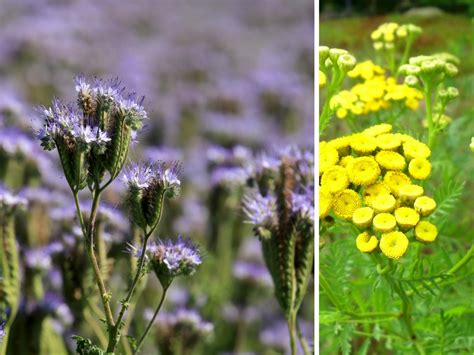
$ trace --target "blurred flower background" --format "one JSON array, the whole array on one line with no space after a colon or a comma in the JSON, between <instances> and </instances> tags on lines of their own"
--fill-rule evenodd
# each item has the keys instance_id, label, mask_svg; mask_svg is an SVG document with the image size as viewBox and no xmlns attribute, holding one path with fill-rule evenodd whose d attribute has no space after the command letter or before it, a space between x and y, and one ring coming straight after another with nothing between
<instances>
[{"instance_id":1,"label":"blurred flower background","mask_svg":"<svg viewBox=\"0 0 474 355\"><path fill-rule=\"evenodd\" d=\"M286 146L294 145L313 151L313 1L251 0L155 1L25 0L3 2L0 6L0 178L2 201L17 199L28 204L16 216L16 237L20 255L21 295L17 317L11 329L8 351L33 355L52 348L59 354L74 351L73 333L88 336L99 344L104 341L97 315L95 291L67 183L60 170L56 155L44 152L34 137L41 124L34 109L39 104L48 105L53 95L74 101L73 78L78 74L108 78L118 77L124 86L145 96L144 106L149 118L130 154L130 160L181 160L183 168L181 195L170 203L156 234L160 237L182 234L200 244L204 259L199 271L188 280L186 289L178 281L171 287L163 312L143 349L147 353L209 354L247 351L262 354L288 351L288 336L283 317L273 296L271 277L263 263L260 247L242 211L241 201L249 172L254 170L254 158L267 151L267 164L271 164L271 156ZM98 223L104 246L98 246L98 253L105 253L103 269L113 290L124 291L124 280L116 275L127 273L133 256L126 252L127 244L138 240L137 231L129 223L123 203L124 187L116 181L105 197ZM151 279L143 286L135 314L126 327L132 335L141 333L161 293L157 280ZM312 344L313 323L312 283L300 313L302 331ZM80 203L89 208L91 202L83 199Z\"/></svg>"}]
</instances>

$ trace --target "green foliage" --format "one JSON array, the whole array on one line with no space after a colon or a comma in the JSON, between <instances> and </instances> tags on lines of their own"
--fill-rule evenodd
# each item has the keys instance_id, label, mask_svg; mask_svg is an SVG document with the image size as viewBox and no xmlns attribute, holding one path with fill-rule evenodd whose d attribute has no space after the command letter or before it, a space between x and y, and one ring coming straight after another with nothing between
<instances>
[{"instance_id":1,"label":"green foliage","mask_svg":"<svg viewBox=\"0 0 474 355\"><path fill-rule=\"evenodd\" d=\"M82 355L105 355L106 353L97 346L93 344L91 340L77 335L72 336L72 337L76 342L76 350L77 354Z\"/></svg>"}]
</instances>

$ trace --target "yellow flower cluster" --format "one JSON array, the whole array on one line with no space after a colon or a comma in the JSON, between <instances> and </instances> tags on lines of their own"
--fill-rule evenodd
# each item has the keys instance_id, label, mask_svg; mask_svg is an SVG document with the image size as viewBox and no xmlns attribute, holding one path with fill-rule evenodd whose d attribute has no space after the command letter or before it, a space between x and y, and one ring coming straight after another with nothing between
<instances>
[{"instance_id":1,"label":"yellow flower cluster","mask_svg":"<svg viewBox=\"0 0 474 355\"><path fill-rule=\"evenodd\" d=\"M371 36L375 50L380 50L384 49L391 50L395 48L395 43L402 41L412 41L415 37L420 35L422 32L421 28L417 26L412 24L407 24L401 25L391 22L393 23L385 23L379 26L376 30L372 32Z\"/></svg>"},{"instance_id":2,"label":"yellow flower cluster","mask_svg":"<svg viewBox=\"0 0 474 355\"><path fill-rule=\"evenodd\" d=\"M397 259L404 255L409 245L409 236L423 243L433 242L437 236L437 227L424 219L436 209L436 202L432 198L425 196L423 187L416 184L416 180L426 180L431 174L431 165L429 159L431 152L428 146L406 134L392 133L392 126L388 124L380 124L369 128L361 132L320 143L320 164L319 168L320 184L320 203L319 218L323 219L332 213L336 217L352 222L361 231L356 240L356 246L362 253L367 253L380 251L389 258Z\"/></svg>"},{"instance_id":3,"label":"yellow flower cluster","mask_svg":"<svg viewBox=\"0 0 474 355\"><path fill-rule=\"evenodd\" d=\"M348 72L348 76L354 78L361 77L364 81L355 85L349 90L343 90L331 98L330 108L336 112L336 116L341 119L346 118L349 113L357 116L379 111L390 107L393 102L404 101L405 106L412 110L416 110L419 106L419 101L424 97L420 91L405 84L397 84L395 78L391 77L385 77L385 73L384 69L369 60L356 65L352 71Z\"/></svg>"}]
</instances>

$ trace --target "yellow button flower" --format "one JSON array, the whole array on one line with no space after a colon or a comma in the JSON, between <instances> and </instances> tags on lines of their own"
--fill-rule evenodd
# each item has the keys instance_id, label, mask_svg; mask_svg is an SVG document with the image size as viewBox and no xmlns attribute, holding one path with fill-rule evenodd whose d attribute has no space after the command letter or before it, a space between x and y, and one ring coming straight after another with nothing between
<instances>
[{"instance_id":1,"label":"yellow button flower","mask_svg":"<svg viewBox=\"0 0 474 355\"><path fill-rule=\"evenodd\" d=\"M415 228L415 235L416 239L422 242L428 243L433 242L436 238L438 234L438 232L436 226L431 223L427 221L420 221Z\"/></svg>"},{"instance_id":2,"label":"yellow button flower","mask_svg":"<svg viewBox=\"0 0 474 355\"><path fill-rule=\"evenodd\" d=\"M409 177L403 173L399 171L388 171L385 175L383 180L389 187L392 193L397 197L399 196L399 190L401 186L411 184L411 181Z\"/></svg>"},{"instance_id":3,"label":"yellow button flower","mask_svg":"<svg viewBox=\"0 0 474 355\"><path fill-rule=\"evenodd\" d=\"M415 158L410 161L408 169L411 176L416 179L423 180L429 177L431 172L431 163L427 160L423 158Z\"/></svg>"},{"instance_id":4,"label":"yellow button flower","mask_svg":"<svg viewBox=\"0 0 474 355\"><path fill-rule=\"evenodd\" d=\"M368 205L372 205L373 200L379 195L389 195L391 191L388 185L382 182L379 182L366 187L365 188L363 194L364 198L364 202Z\"/></svg>"},{"instance_id":5,"label":"yellow button flower","mask_svg":"<svg viewBox=\"0 0 474 355\"><path fill-rule=\"evenodd\" d=\"M319 195L319 218L322 219L326 217L330 213L332 206L333 202L333 198L332 194L326 191L322 190L320 190Z\"/></svg>"},{"instance_id":6,"label":"yellow button flower","mask_svg":"<svg viewBox=\"0 0 474 355\"><path fill-rule=\"evenodd\" d=\"M436 206L436 201L433 199L427 196L422 196L420 197L419 197L415 200L414 207L417 212L423 216L427 216L429 215L435 210Z\"/></svg>"},{"instance_id":7,"label":"yellow button flower","mask_svg":"<svg viewBox=\"0 0 474 355\"><path fill-rule=\"evenodd\" d=\"M339 160L339 155L336 149L329 147L325 146L324 148L320 150L319 172L320 176L322 174L328 169L333 166L337 164Z\"/></svg>"},{"instance_id":8,"label":"yellow button flower","mask_svg":"<svg viewBox=\"0 0 474 355\"><path fill-rule=\"evenodd\" d=\"M352 149L359 154L364 155L371 153L377 149L377 143L375 139L371 137L366 135L359 134L357 135L353 135L350 144Z\"/></svg>"},{"instance_id":9,"label":"yellow button flower","mask_svg":"<svg viewBox=\"0 0 474 355\"><path fill-rule=\"evenodd\" d=\"M360 251L364 253L369 253L373 251L377 248L378 242L377 238L374 236L370 236L369 233L365 232L360 234L359 234L356 239L356 245L359 250Z\"/></svg>"},{"instance_id":10,"label":"yellow button flower","mask_svg":"<svg viewBox=\"0 0 474 355\"><path fill-rule=\"evenodd\" d=\"M349 179L346 173L346 168L336 165L329 168L323 173L321 180L321 186L329 192L334 193L343 190L347 188L349 184Z\"/></svg>"},{"instance_id":11,"label":"yellow button flower","mask_svg":"<svg viewBox=\"0 0 474 355\"><path fill-rule=\"evenodd\" d=\"M353 214L355 210L361 207L361 202L359 194L353 190L349 189L345 189L335 194L333 202L333 210L336 215L342 219L351 220Z\"/></svg>"},{"instance_id":12,"label":"yellow button flower","mask_svg":"<svg viewBox=\"0 0 474 355\"><path fill-rule=\"evenodd\" d=\"M362 228L367 228L371 225L374 214L374 211L369 207L362 207L355 210L352 217L352 221L357 227Z\"/></svg>"},{"instance_id":13,"label":"yellow button flower","mask_svg":"<svg viewBox=\"0 0 474 355\"><path fill-rule=\"evenodd\" d=\"M391 194L386 195L382 194L380 194L373 200L371 205L375 212L378 213L387 212L391 212L395 209L397 201L396 200Z\"/></svg>"},{"instance_id":14,"label":"yellow button flower","mask_svg":"<svg viewBox=\"0 0 474 355\"><path fill-rule=\"evenodd\" d=\"M388 213L381 213L376 215L373 219L373 227L375 231L382 232L389 232L393 230L396 226L396 220L394 216L392 214Z\"/></svg>"},{"instance_id":15,"label":"yellow button flower","mask_svg":"<svg viewBox=\"0 0 474 355\"><path fill-rule=\"evenodd\" d=\"M391 124L382 123L384 124L380 124L372 126L366 129L362 132L365 135L374 137L378 136L382 134L391 132L392 128Z\"/></svg>"},{"instance_id":16,"label":"yellow button flower","mask_svg":"<svg viewBox=\"0 0 474 355\"><path fill-rule=\"evenodd\" d=\"M376 182L381 172L379 166L375 160L371 157L358 157L351 161L347 167L347 171L350 181L356 185L361 185L365 186L370 185Z\"/></svg>"},{"instance_id":17,"label":"yellow button flower","mask_svg":"<svg viewBox=\"0 0 474 355\"><path fill-rule=\"evenodd\" d=\"M399 137L398 138L395 134L387 133L385 134L377 135L376 140L379 148L383 150L396 150L401 145L401 141Z\"/></svg>"},{"instance_id":18,"label":"yellow button flower","mask_svg":"<svg viewBox=\"0 0 474 355\"><path fill-rule=\"evenodd\" d=\"M349 155L342 157L339 163L342 167L347 167L351 161L355 159L353 156Z\"/></svg>"},{"instance_id":19,"label":"yellow button flower","mask_svg":"<svg viewBox=\"0 0 474 355\"><path fill-rule=\"evenodd\" d=\"M395 210L394 214L397 222L400 228L406 230L414 227L418 224L420 217L418 213L413 209L409 207L400 207Z\"/></svg>"},{"instance_id":20,"label":"yellow button flower","mask_svg":"<svg viewBox=\"0 0 474 355\"><path fill-rule=\"evenodd\" d=\"M403 149L405 157L410 160L416 158L428 159L431 154L431 151L427 145L418 141L413 139L413 140L408 141L403 144Z\"/></svg>"},{"instance_id":21,"label":"yellow button flower","mask_svg":"<svg viewBox=\"0 0 474 355\"><path fill-rule=\"evenodd\" d=\"M395 232L386 233L382 235L380 242L380 248L383 254L390 258L397 260L406 253L408 247L409 241L405 234L398 231L393 231Z\"/></svg>"},{"instance_id":22,"label":"yellow button flower","mask_svg":"<svg viewBox=\"0 0 474 355\"><path fill-rule=\"evenodd\" d=\"M404 157L398 153L393 151L387 150L382 150L377 153L375 158L378 164L383 168L387 170L394 170L401 171L405 169L406 163Z\"/></svg>"},{"instance_id":23,"label":"yellow button flower","mask_svg":"<svg viewBox=\"0 0 474 355\"><path fill-rule=\"evenodd\" d=\"M422 187L418 185L411 184L407 184L409 185L404 185L400 187L399 191L400 195L400 198L404 201L411 203L413 202L419 197L423 195L424 191L423 187Z\"/></svg>"}]
</instances>

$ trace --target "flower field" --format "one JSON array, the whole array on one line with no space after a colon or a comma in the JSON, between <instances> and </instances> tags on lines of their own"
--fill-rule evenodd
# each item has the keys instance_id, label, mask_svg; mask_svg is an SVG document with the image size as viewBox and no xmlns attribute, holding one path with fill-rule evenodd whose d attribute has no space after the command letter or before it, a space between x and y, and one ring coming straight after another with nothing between
<instances>
[{"instance_id":1,"label":"flower field","mask_svg":"<svg viewBox=\"0 0 474 355\"><path fill-rule=\"evenodd\" d=\"M472 101L473 57L472 21L467 17L445 14L429 18L400 15L329 20L321 22L319 55L320 119L319 167L320 269L319 340L321 353L394 354L469 354L474 350L472 261L473 256L474 216L472 171L474 167L472 138L474 130Z\"/></svg>"}]
</instances>

